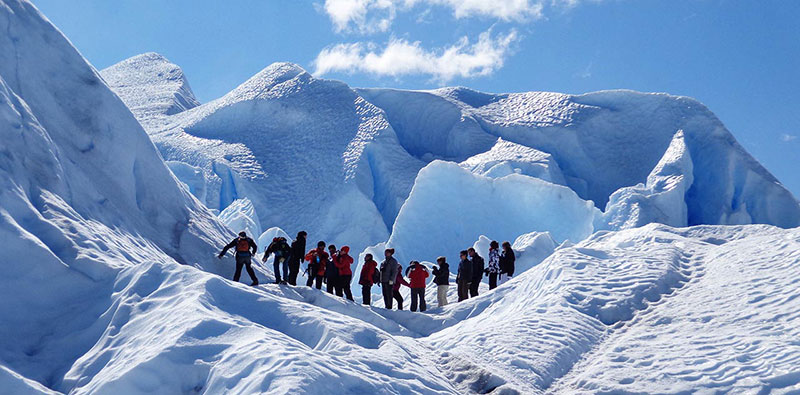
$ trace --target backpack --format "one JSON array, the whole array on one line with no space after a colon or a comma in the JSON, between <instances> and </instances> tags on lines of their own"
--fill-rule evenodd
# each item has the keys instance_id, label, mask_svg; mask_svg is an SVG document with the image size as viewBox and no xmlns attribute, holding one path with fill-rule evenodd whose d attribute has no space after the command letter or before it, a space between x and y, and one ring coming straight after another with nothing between
<instances>
[{"instance_id":1,"label":"backpack","mask_svg":"<svg viewBox=\"0 0 800 395\"><path fill-rule=\"evenodd\" d=\"M377 267L376 266L373 270L372 277L372 283L375 284L379 284L381 281L381 274Z\"/></svg>"},{"instance_id":2,"label":"backpack","mask_svg":"<svg viewBox=\"0 0 800 395\"><path fill-rule=\"evenodd\" d=\"M250 250L250 245L249 241L245 238L239 238L236 245L236 251L239 252L249 252Z\"/></svg>"}]
</instances>

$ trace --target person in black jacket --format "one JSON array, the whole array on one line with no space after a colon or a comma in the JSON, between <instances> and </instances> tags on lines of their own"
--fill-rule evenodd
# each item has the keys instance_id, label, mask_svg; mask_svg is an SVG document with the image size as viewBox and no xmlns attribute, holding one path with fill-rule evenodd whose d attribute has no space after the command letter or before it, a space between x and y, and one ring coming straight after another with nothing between
<instances>
[{"instance_id":1,"label":"person in black jacket","mask_svg":"<svg viewBox=\"0 0 800 395\"><path fill-rule=\"evenodd\" d=\"M291 245L291 252L288 261L289 270L288 283L293 286L296 285L297 278L303 258L306 252L306 239L307 233L304 231L299 231L296 238Z\"/></svg>"},{"instance_id":2,"label":"person in black jacket","mask_svg":"<svg viewBox=\"0 0 800 395\"><path fill-rule=\"evenodd\" d=\"M501 284L511 279L514 274L515 270L515 253L512 248L510 243L506 240L502 245L502 252L499 259L500 269L500 284Z\"/></svg>"},{"instance_id":3,"label":"person in black jacket","mask_svg":"<svg viewBox=\"0 0 800 395\"><path fill-rule=\"evenodd\" d=\"M468 259L468 251L465 250L460 253L460 260L457 277L458 297L458 301L460 302L469 298L469 293L470 283L472 280L472 263Z\"/></svg>"},{"instance_id":4,"label":"person in black jacket","mask_svg":"<svg viewBox=\"0 0 800 395\"><path fill-rule=\"evenodd\" d=\"M474 248L469 248L468 252L470 257L472 261L472 278L471 283L469 289L470 297L474 297L478 296L478 290L480 283L481 283L485 268L485 262L482 257L478 255Z\"/></svg>"},{"instance_id":5,"label":"person in black jacket","mask_svg":"<svg viewBox=\"0 0 800 395\"><path fill-rule=\"evenodd\" d=\"M259 283L254 271L251 266L251 257L257 253L257 246L252 238L248 238L245 231L240 232L238 237L225 246L222 251L217 257L221 260L228 250L235 247L236 268L233 280L234 281L238 282L241 275L242 267L245 266L248 273L252 280L252 286L257 286Z\"/></svg>"},{"instance_id":6,"label":"person in black jacket","mask_svg":"<svg viewBox=\"0 0 800 395\"><path fill-rule=\"evenodd\" d=\"M437 298L439 307L447 306L447 294L449 287L449 277L450 273L448 264L445 257L441 256L437 258L438 267L433 265L432 273L434 277L434 283L437 284Z\"/></svg>"},{"instance_id":7,"label":"person in black jacket","mask_svg":"<svg viewBox=\"0 0 800 395\"><path fill-rule=\"evenodd\" d=\"M284 237L277 237L273 239L273 242L267 247L261 261L266 263L270 254L274 254L275 255L273 263L275 282L277 284L286 284L288 279L288 259L291 253L291 248ZM283 277L281 277L281 266L283 270Z\"/></svg>"}]
</instances>

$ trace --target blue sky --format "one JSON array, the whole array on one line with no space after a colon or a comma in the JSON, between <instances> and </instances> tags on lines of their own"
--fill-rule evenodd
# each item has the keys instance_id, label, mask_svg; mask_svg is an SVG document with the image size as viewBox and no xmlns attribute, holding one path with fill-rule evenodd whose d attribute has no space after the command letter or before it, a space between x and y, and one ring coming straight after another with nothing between
<instances>
[{"instance_id":1,"label":"blue sky","mask_svg":"<svg viewBox=\"0 0 800 395\"><path fill-rule=\"evenodd\" d=\"M219 97L274 61L291 61L322 77L342 80L355 87L376 86L421 89L459 84L488 92L512 92L538 90L574 93L621 88L693 96L710 107L741 143L799 198L800 189L800 1L666 0L276 0L265 1L141 0L33 0L37 6L99 70L141 52L157 51L183 68L197 97L204 102Z\"/></svg>"}]
</instances>

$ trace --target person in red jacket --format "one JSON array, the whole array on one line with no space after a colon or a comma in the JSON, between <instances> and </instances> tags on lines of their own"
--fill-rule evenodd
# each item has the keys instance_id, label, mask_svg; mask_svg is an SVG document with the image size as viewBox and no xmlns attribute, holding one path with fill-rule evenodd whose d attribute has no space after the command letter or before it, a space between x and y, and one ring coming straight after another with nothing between
<instances>
[{"instance_id":1,"label":"person in red jacket","mask_svg":"<svg viewBox=\"0 0 800 395\"><path fill-rule=\"evenodd\" d=\"M426 309L425 294L426 280L429 276L428 269L417 261L412 261L408 270L409 271L408 275L410 279L411 295L411 311L413 312L417 310L417 305L423 313Z\"/></svg>"},{"instance_id":2,"label":"person in red jacket","mask_svg":"<svg viewBox=\"0 0 800 395\"><path fill-rule=\"evenodd\" d=\"M316 279L316 288L321 289L323 279L325 274L325 270L329 257L328 253L325 250L325 242L320 240L316 249L309 250L304 259L309 262L308 265L307 271L309 278L307 286L311 287Z\"/></svg>"},{"instance_id":3,"label":"person in red jacket","mask_svg":"<svg viewBox=\"0 0 800 395\"><path fill-rule=\"evenodd\" d=\"M402 267L398 262L398 269L396 277L393 285L392 285L392 296L397 302L398 306L398 310L403 310L403 299L401 294L399 290L402 284L403 285L410 287L410 283L405 280L402 274ZM383 286L387 286L384 283Z\"/></svg>"},{"instance_id":4,"label":"person in red jacket","mask_svg":"<svg viewBox=\"0 0 800 395\"><path fill-rule=\"evenodd\" d=\"M361 270L359 283L362 287L362 303L365 305L371 305L371 288L376 282L377 262L373 258L373 254L366 254L364 264ZM380 274L377 272L377 283L380 283Z\"/></svg>"},{"instance_id":5,"label":"person in red jacket","mask_svg":"<svg viewBox=\"0 0 800 395\"><path fill-rule=\"evenodd\" d=\"M343 246L337 255L337 259L334 261L338 270L338 282L337 293L340 297L342 292L347 299L351 301L354 301L351 290L352 272L351 266L354 262L353 258L349 255L350 246Z\"/></svg>"}]
</instances>

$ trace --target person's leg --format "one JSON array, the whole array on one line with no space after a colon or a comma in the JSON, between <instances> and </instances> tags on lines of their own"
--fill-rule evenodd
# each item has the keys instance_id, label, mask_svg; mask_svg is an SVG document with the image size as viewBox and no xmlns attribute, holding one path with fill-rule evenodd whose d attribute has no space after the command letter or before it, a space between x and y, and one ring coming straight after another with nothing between
<instances>
[{"instance_id":1,"label":"person's leg","mask_svg":"<svg viewBox=\"0 0 800 395\"><path fill-rule=\"evenodd\" d=\"M464 284L462 281L458 281L457 284L457 288L458 302L460 302L464 300Z\"/></svg>"},{"instance_id":2,"label":"person's leg","mask_svg":"<svg viewBox=\"0 0 800 395\"><path fill-rule=\"evenodd\" d=\"M323 276L317 275L315 275L316 283L316 289L321 290L323 281Z\"/></svg>"},{"instance_id":3,"label":"person's leg","mask_svg":"<svg viewBox=\"0 0 800 395\"><path fill-rule=\"evenodd\" d=\"M293 261L289 263L289 278L288 282L292 285L296 285L297 278L299 270L299 262Z\"/></svg>"},{"instance_id":4,"label":"person's leg","mask_svg":"<svg viewBox=\"0 0 800 395\"><path fill-rule=\"evenodd\" d=\"M438 301L439 307L443 307L447 305L447 294L449 287L449 285L440 285L438 288Z\"/></svg>"},{"instance_id":5,"label":"person's leg","mask_svg":"<svg viewBox=\"0 0 800 395\"><path fill-rule=\"evenodd\" d=\"M342 277L341 275L334 278L334 283L336 296L343 297L343 280L344 282L343 275Z\"/></svg>"},{"instance_id":6,"label":"person's leg","mask_svg":"<svg viewBox=\"0 0 800 395\"><path fill-rule=\"evenodd\" d=\"M365 285L361 285L362 289L362 304L365 305L369 306L371 303L371 286Z\"/></svg>"},{"instance_id":7,"label":"person's leg","mask_svg":"<svg viewBox=\"0 0 800 395\"><path fill-rule=\"evenodd\" d=\"M277 258L275 258L273 262L274 275L276 283L280 283L282 278L281 277L280 268L280 264Z\"/></svg>"},{"instance_id":8,"label":"person's leg","mask_svg":"<svg viewBox=\"0 0 800 395\"><path fill-rule=\"evenodd\" d=\"M398 303L398 310L403 310L403 300L402 296L399 291L400 290L393 290L392 295L394 298Z\"/></svg>"},{"instance_id":9,"label":"person's leg","mask_svg":"<svg viewBox=\"0 0 800 395\"><path fill-rule=\"evenodd\" d=\"M480 281L472 280L474 281L470 283L469 291L470 295L470 297L474 297L478 296L478 290L480 283Z\"/></svg>"},{"instance_id":10,"label":"person's leg","mask_svg":"<svg viewBox=\"0 0 800 395\"><path fill-rule=\"evenodd\" d=\"M420 290L417 288L411 288L410 298L411 297L410 309L412 312L416 312L417 310L419 294L418 291Z\"/></svg>"},{"instance_id":11,"label":"person's leg","mask_svg":"<svg viewBox=\"0 0 800 395\"><path fill-rule=\"evenodd\" d=\"M384 282L381 287L385 305L385 308L391 310L392 308L393 301L392 288L388 283Z\"/></svg>"},{"instance_id":12,"label":"person's leg","mask_svg":"<svg viewBox=\"0 0 800 395\"><path fill-rule=\"evenodd\" d=\"M426 310L425 292L426 288L420 288L419 291L418 295L419 299L419 304L420 312L425 312Z\"/></svg>"},{"instance_id":13,"label":"person's leg","mask_svg":"<svg viewBox=\"0 0 800 395\"><path fill-rule=\"evenodd\" d=\"M253 269L251 265L251 261L249 258L246 263L246 269L248 274L251 278L252 282L252 285L257 285L260 283L259 282Z\"/></svg>"},{"instance_id":14,"label":"person's leg","mask_svg":"<svg viewBox=\"0 0 800 395\"><path fill-rule=\"evenodd\" d=\"M330 277L326 277L326 288L328 293L333 295L336 287L335 284L336 281L335 278Z\"/></svg>"},{"instance_id":15,"label":"person's leg","mask_svg":"<svg viewBox=\"0 0 800 395\"><path fill-rule=\"evenodd\" d=\"M497 286L497 273L490 273L489 276L489 286L490 290L496 288Z\"/></svg>"},{"instance_id":16,"label":"person's leg","mask_svg":"<svg viewBox=\"0 0 800 395\"><path fill-rule=\"evenodd\" d=\"M344 295L348 300L352 301L354 300L352 294L351 287L351 283L352 275L348 275L346 276L342 276L341 288L343 289Z\"/></svg>"},{"instance_id":17,"label":"person's leg","mask_svg":"<svg viewBox=\"0 0 800 395\"><path fill-rule=\"evenodd\" d=\"M236 267L233 279L234 282L239 282L239 281L241 274L242 269L244 265L244 261L240 259L237 256L236 261Z\"/></svg>"},{"instance_id":18,"label":"person's leg","mask_svg":"<svg viewBox=\"0 0 800 395\"><path fill-rule=\"evenodd\" d=\"M312 266L309 266L309 269L307 273L307 277L306 285L311 288L314 284L315 274L314 276L314 271Z\"/></svg>"}]
</instances>

